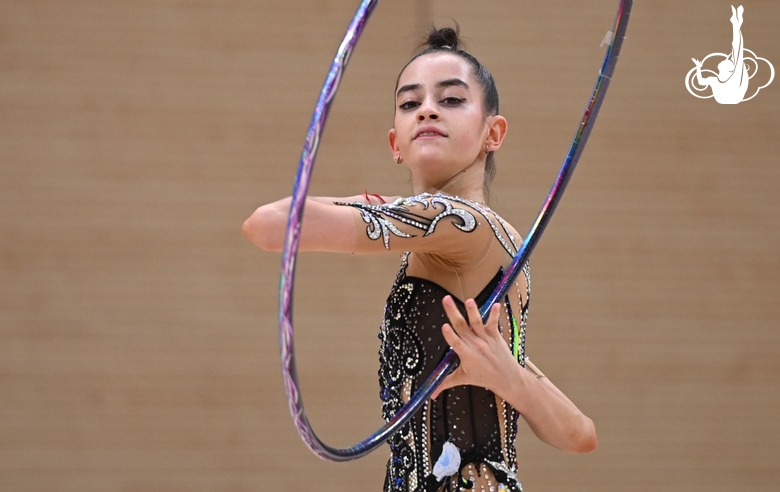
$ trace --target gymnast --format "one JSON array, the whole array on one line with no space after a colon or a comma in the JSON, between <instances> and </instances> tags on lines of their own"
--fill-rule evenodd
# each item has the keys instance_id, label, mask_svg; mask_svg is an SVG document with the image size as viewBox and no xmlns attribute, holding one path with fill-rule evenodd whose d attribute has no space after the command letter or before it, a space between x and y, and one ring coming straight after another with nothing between
<instances>
[{"instance_id":1,"label":"gymnast","mask_svg":"<svg viewBox=\"0 0 780 492\"><path fill-rule=\"evenodd\" d=\"M525 334L530 292L530 274L527 264L506 296L492 306L487 322L483 324L478 308L492 292L521 244L517 231L486 205L487 188L495 173L494 152L500 148L507 131L507 120L498 113L498 95L492 75L471 55L461 49L456 28L432 30L424 47L404 66L396 82L394 126L388 133L393 160L409 168L413 197L362 195L345 198L307 197L299 250L362 254L401 253L401 267L389 295L380 332L380 394L384 419L391 419L438 364L451 346L461 362L417 413L391 440L384 491L523 491L518 478L514 443L519 415L542 441L571 453L589 452L598 446L594 424L525 357ZM259 207L243 224L243 233L263 250L281 251L291 202L288 198Z\"/></svg>"}]
</instances>

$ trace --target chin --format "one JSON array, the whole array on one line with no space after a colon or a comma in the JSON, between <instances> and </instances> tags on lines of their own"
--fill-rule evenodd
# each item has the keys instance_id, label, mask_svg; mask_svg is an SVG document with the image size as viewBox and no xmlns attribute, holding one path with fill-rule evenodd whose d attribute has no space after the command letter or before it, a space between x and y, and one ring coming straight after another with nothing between
<instances>
[{"instance_id":1,"label":"chin","mask_svg":"<svg viewBox=\"0 0 780 492\"><path fill-rule=\"evenodd\" d=\"M440 158L432 158L420 158L412 165L408 166L413 175L418 175L425 178L424 181L428 182L437 181L436 177L445 176L450 176L453 174L452 169L456 168L451 161L444 160Z\"/></svg>"}]
</instances>

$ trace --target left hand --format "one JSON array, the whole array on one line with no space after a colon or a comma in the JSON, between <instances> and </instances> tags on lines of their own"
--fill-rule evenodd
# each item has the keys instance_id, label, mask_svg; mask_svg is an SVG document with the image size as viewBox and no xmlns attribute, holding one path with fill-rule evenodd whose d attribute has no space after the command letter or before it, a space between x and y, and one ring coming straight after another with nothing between
<instances>
[{"instance_id":1,"label":"left hand","mask_svg":"<svg viewBox=\"0 0 780 492\"><path fill-rule=\"evenodd\" d=\"M487 388L500 396L502 382L505 382L512 367L517 364L505 340L498 329L498 322L501 305L497 303L492 306L487 323L483 324L476 302L472 299L467 300L465 304L469 320L468 322L464 319L451 296L445 296L442 303L450 322L442 326L443 337L460 358L460 366L447 377L431 396L434 400L443 390L460 385L473 385Z\"/></svg>"},{"instance_id":2,"label":"left hand","mask_svg":"<svg viewBox=\"0 0 780 492\"><path fill-rule=\"evenodd\" d=\"M460 385L472 385L485 387L507 402L523 416L531 429L542 441L569 452L587 452L596 448L597 442L594 424L571 401L546 378L537 378L515 360L506 341L499 331L498 322L501 308L499 304L493 304L487 323L483 325L476 302L470 298L465 304L469 322L464 319L450 296L446 296L442 302L451 324L442 325L442 332L447 342L459 356L461 362L458 368L444 380L431 397L436 398L443 390Z\"/></svg>"}]
</instances>

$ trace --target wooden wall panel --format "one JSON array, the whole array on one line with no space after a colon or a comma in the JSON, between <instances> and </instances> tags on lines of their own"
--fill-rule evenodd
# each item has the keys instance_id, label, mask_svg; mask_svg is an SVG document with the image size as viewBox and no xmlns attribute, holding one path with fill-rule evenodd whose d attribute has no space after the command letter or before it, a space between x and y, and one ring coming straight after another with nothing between
<instances>
[{"instance_id":1,"label":"wooden wall panel","mask_svg":"<svg viewBox=\"0 0 780 492\"><path fill-rule=\"evenodd\" d=\"M291 425L280 377L275 321L279 255L259 252L240 236L240 224L257 205L289 194L308 120L327 68L357 1L62 1L0 1L0 491L380 490L387 450L348 464L325 464L306 450ZM517 440L525 490L775 491L780 481L780 365L779 361L780 223L780 99L777 80L751 101L731 107L687 94L682 81L694 58L729 49L729 3L698 0L689 2L636 2L624 51L596 129L565 198L532 260L534 276L528 350L535 360L597 423L601 447L591 455L571 456L543 445L525 428ZM523 231L530 225L561 163L594 82L616 2L402 1L381 3L351 61L323 140L312 190L327 195L408 192L408 176L391 159L386 147L395 78L430 21L458 20L471 50L496 75L510 129L493 189L494 207ZM381 423L376 378L377 326L398 259L311 254L300 257L296 309L299 369L311 422L326 441L345 446L365 437ZM745 45L780 68L780 47L776 42L780 4L756 1L745 5Z\"/></svg>"}]
</instances>

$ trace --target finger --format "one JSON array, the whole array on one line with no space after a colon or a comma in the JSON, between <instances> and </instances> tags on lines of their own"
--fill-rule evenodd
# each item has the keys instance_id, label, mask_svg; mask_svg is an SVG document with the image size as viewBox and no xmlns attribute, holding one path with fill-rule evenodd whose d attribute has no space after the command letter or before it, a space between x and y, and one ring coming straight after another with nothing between
<instances>
[{"instance_id":1,"label":"finger","mask_svg":"<svg viewBox=\"0 0 780 492\"><path fill-rule=\"evenodd\" d=\"M446 341L451 348L457 352L462 345L463 341L456 331L452 327L449 323L445 323L442 327L442 333Z\"/></svg>"},{"instance_id":2,"label":"finger","mask_svg":"<svg viewBox=\"0 0 780 492\"><path fill-rule=\"evenodd\" d=\"M486 333L485 330L480 312L476 302L472 299L468 299L465 304L469 320L469 324L472 330L478 336L482 338L484 337Z\"/></svg>"},{"instance_id":3,"label":"finger","mask_svg":"<svg viewBox=\"0 0 780 492\"><path fill-rule=\"evenodd\" d=\"M454 329L461 338L467 338L472 335L471 331L468 324L458 309L452 297L450 296L445 296L442 303L450 323L450 327Z\"/></svg>"},{"instance_id":4,"label":"finger","mask_svg":"<svg viewBox=\"0 0 780 492\"><path fill-rule=\"evenodd\" d=\"M485 329L486 333L490 336L500 336L500 331L498 328L498 323L500 315L501 307L501 303L494 303L491 307L490 312Z\"/></svg>"}]
</instances>

